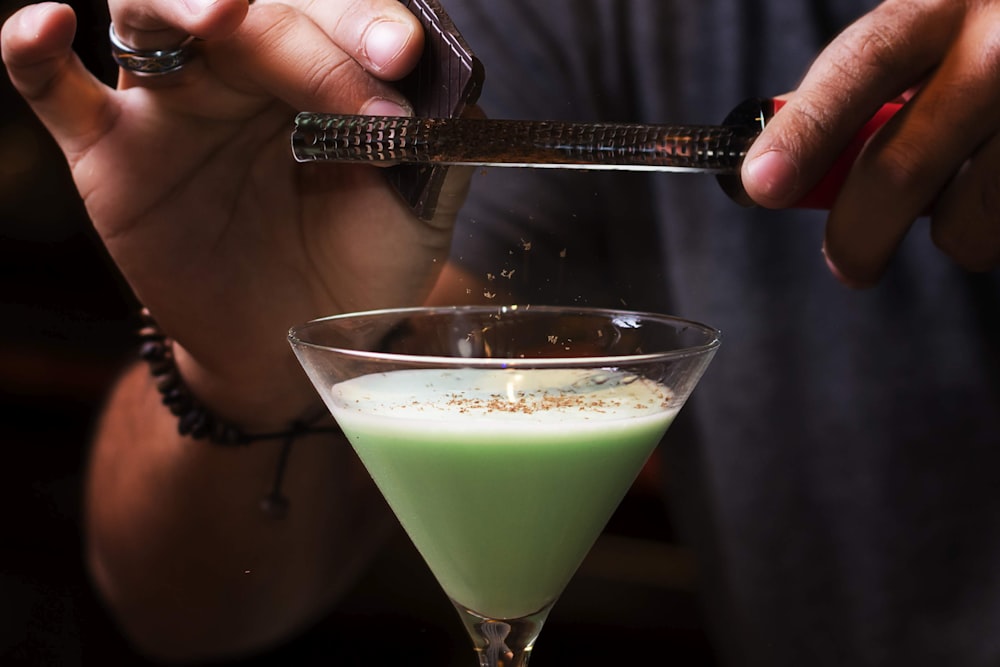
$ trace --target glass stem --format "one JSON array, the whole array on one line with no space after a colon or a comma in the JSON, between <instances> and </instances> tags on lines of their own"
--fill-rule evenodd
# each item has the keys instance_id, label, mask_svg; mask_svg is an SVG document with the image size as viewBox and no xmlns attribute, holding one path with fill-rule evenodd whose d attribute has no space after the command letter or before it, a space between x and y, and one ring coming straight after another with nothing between
<instances>
[{"instance_id":1,"label":"glass stem","mask_svg":"<svg viewBox=\"0 0 1000 667\"><path fill-rule=\"evenodd\" d=\"M471 638L479 660L479 667L526 667L536 640L553 604L529 616L514 619L492 619L476 613L453 601Z\"/></svg>"}]
</instances>

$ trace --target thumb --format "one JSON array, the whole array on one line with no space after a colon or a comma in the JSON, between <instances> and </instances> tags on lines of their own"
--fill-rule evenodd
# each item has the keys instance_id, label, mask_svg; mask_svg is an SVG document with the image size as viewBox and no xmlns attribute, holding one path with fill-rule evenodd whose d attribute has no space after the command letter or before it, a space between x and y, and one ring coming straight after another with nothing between
<instances>
[{"instance_id":1,"label":"thumb","mask_svg":"<svg viewBox=\"0 0 1000 667\"><path fill-rule=\"evenodd\" d=\"M112 91L89 73L72 50L72 43L76 27L76 17L69 5L47 2L22 8L8 19L0 32L0 51L12 84L26 100L72 162L75 155L93 143L110 124L113 114L110 103Z\"/></svg>"}]
</instances>

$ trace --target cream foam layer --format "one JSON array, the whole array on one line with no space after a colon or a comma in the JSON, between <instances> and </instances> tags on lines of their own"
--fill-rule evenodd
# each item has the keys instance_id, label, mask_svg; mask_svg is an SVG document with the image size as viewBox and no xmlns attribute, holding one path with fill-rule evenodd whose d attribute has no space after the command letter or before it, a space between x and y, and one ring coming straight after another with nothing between
<instances>
[{"instance_id":1,"label":"cream foam layer","mask_svg":"<svg viewBox=\"0 0 1000 667\"><path fill-rule=\"evenodd\" d=\"M631 420L675 411L670 390L661 384L629 374L601 369L540 369L518 370L466 369L441 370L421 369L367 375L334 385L328 398L329 407L336 414L368 415L382 419L433 420L440 428L470 419L502 421L506 429L517 423L530 423L533 429L548 422L563 428L569 424L592 424L596 421Z\"/></svg>"}]
</instances>

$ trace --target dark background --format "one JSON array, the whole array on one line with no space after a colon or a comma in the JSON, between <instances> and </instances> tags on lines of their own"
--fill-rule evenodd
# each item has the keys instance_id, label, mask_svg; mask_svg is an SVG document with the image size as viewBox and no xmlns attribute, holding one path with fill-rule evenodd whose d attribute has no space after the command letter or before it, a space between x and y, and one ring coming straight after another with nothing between
<instances>
[{"instance_id":1,"label":"dark background","mask_svg":"<svg viewBox=\"0 0 1000 667\"><path fill-rule=\"evenodd\" d=\"M146 664L123 639L92 589L83 564L81 493L90 433L109 386L134 353L135 302L94 235L60 152L3 74L0 84L0 410L0 665L99 665ZM552 614L536 650L537 665L622 664L624 657L683 665L713 665L696 600L696 566L688 552L674 544L665 510L651 488L640 485L631 493ZM405 539L399 538L338 610L312 630L269 653L240 664L475 664L468 642L454 612ZM92 71L108 83L117 75L107 54L105 8L73 3L79 18L77 52ZM20 4L0 0L0 19L6 19Z\"/></svg>"}]
</instances>

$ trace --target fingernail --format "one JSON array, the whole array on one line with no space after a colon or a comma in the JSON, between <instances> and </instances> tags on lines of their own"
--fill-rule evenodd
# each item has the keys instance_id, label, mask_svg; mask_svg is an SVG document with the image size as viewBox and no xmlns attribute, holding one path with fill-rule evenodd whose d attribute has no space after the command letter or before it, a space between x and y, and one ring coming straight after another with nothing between
<instances>
[{"instance_id":1,"label":"fingernail","mask_svg":"<svg viewBox=\"0 0 1000 667\"><path fill-rule=\"evenodd\" d=\"M411 116L413 113L412 109L407 106L392 100L384 98L377 97L369 99L363 106L359 113L364 115L381 116Z\"/></svg>"},{"instance_id":2,"label":"fingernail","mask_svg":"<svg viewBox=\"0 0 1000 667\"><path fill-rule=\"evenodd\" d=\"M395 21L381 20L372 25L368 30L363 41L364 54L375 71L382 71L390 67L408 42L412 33L412 27Z\"/></svg>"},{"instance_id":3,"label":"fingernail","mask_svg":"<svg viewBox=\"0 0 1000 667\"><path fill-rule=\"evenodd\" d=\"M797 165L786 152L772 149L752 159L744 167L744 184L751 191L756 199L762 204L785 205L790 194L794 191L798 181L799 171Z\"/></svg>"}]
</instances>

